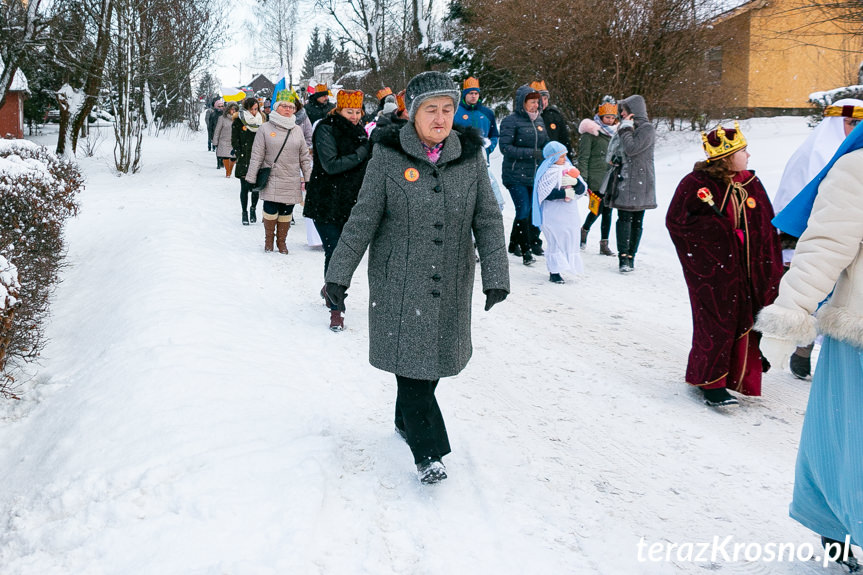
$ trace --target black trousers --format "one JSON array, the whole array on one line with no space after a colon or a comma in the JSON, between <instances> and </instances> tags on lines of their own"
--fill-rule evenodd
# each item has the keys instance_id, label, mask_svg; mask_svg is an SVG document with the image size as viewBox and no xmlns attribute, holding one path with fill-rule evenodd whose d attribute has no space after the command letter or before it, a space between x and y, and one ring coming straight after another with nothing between
<instances>
[{"instance_id":1,"label":"black trousers","mask_svg":"<svg viewBox=\"0 0 863 575\"><path fill-rule=\"evenodd\" d=\"M407 437L407 442L414 456L415 464L430 458L439 459L451 452L444 420L434 394L439 380L418 380L396 375L398 387L395 412L395 426L404 431Z\"/></svg>"},{"instance_id":2,"label":"black trousers","mask_svg":"<svg viewBox=\"0 0 863 575\"><path fill-rule=\"evenodd\" d=\"M325 253L324 272L326 274L330 260L339 240L341 234L344 227L344 223L322 223L314 222L315 227L322 241L322 245ZM327 300L327 305L331 311L340 309L333 305ZM343 307L340 311L345 311Z\"/></svg>"},{"instance_id":3,"label":"black trousers","mask_svg":"<svg viewBox=\"0 0 863 575\"><path fill-rule=\"evenodd\" d=\"M251 208L256 210L259 198L259 193L252 191L254 185L247 182L244 178L240 178L241 187L240 196L241 205L244 212L247 211L249 196L250 191L251 193Z\"/></svg>"},{"instance_id":4,"label":"black trousers","mask_svg":"<svg viewBox=\"0 0 863 575\"><path fill-rule=\"evenodd\" d=\"M601 240L608 240L612 221L612 212L613 208L606 206L603 203L600 208L599 214L594 214L588 210L588 213L582 228L589 231L595 221L601 216Z\"/></svg>"},{"instance_id":5,"label":"black trousers","mask_svg":"<svg viewBox=\"0 0 863 575\"><path fill-rule=\"evenodd\" d=\"M643 224L644 210L631 212L618 209L618 219L616 223L617 241L617 248L620 256L628 256L632 257L636 255L643 231Z\"/></svg>"}]
</instances>

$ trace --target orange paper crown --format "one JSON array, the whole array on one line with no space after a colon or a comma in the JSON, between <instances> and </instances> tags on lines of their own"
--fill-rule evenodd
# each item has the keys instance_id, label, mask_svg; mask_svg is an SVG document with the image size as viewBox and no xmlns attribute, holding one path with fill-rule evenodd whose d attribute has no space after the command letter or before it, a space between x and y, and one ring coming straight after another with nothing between
<instances>
[{"instance_id":1,"label":"orange paper crown","mask_svg":"<svg viewBox=\"0 0 863 575\"><path fill-rule=\"evenodd\" d=\"M359 90L352 91L348 90L340 90L337 95L337 107L341 109L350 108L363 108L363 103L364 93Z\"/></svg>"},{"instance_id":2,"label":"orange paper crown","mask_svg":"<svg viewBox=\"0 0 863 575\"><path fill-rule=\"evenodd\" d=\"M318 94L319 93L327 93L329 92L328 88L326 84L317 84L315 87L314 93Z\"/></svg>"},{"instance_id":3,"label":"orange paper crown","mask_svg":"<svg viewBox=\"0 0 863 575\"><path fill-rule=\"evenodd\" d=\"M473 89L480 90L480 85L478 79L474 77L470 77L463 81L463 90Z\"/></svg>"},{"instance_id":4,"label":"orange paper crown","mask_svg":"<svg viewBox=\"0 0 863 575\"><path fill-rule=\"evenodd\" d=\"M404 112L406 109L405 102L405 98L406 90L401 90L396 96L396 100L399 112Z\"/></svg>"},{"instance_id":5,"label":"orange paper crown","mask_svg":"<svg viewBox=\"0 0 863 575\"><path fill-rule=\"evenodd\" d=\"M548 91L548 90L544 81L533 81L529 86L533 89L538 92Z\"/></svg>"},{"instance_id":6,"label":"orange paper crown","mask_svg":"<svg viewBox=\"0 0 863 575\"><path fill-rule=\"evenodd\" d=\"M377 99L380 100L384 98L389 95L393 94L392 90L388 87L384 87L384 88L378 91L376 95Z\"/></svg>"},{"instance_id":7,"label":"orange paper crown","mask_svg":"<svg viewBox=\"0 0 863 575\"><path fill-rule=\"evenodd\" d=\"M598 115L602 116L607 115L618 115L618 107L616 103L605 102L599 106L598 111Z\"/></svg>"},{"instance_id":8,"label":"orange paper crown","mask_svg":"<svg viewBox=\"0 0 863 575\"><path fill-rule=\"evenodd\" d=\"M729 136L726 131L721 125L709 133L702 132L703 147L709 162L726 157L747 147L747 143L745 138L740 130L739 123L735 120L734 125L733 134Z\"/></svg>"}]
</instances>

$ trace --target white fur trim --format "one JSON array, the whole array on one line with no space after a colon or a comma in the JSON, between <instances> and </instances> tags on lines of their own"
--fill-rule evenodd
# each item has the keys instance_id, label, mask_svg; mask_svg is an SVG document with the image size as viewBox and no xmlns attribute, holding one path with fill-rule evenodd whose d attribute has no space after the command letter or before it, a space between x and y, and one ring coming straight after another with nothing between
<instances>
[{"instance_id":1,"label":"white fur trim","mask_svg":"<svg viewBox=\"0 0 863 575\"><path fill-rule=\"evenodd\" d=\"M859 348L863 348L863 317L844 306L837 306L825 305L817 314L819 332Z\"/></svg>"},{"instance_id":2,"label":"white fur trim","mask_svg":"<svg viewBox=\"0 0 863 575\"><path fill-rule=\"evenodd\" d=\"M592 119L584 119L580 124L578 130L580 134L589 133L595 136L598 136L600 132L600 126Z\"/></svg>"},{"instance_id":3,"label":"white fur trim","mask_svg":"<svg viewBox=\"0 0 863 575\"><path fill-rule=\"evenodd\" d=\"M804 311L798 310L789 310L776 305L772 305L760 310L754 328L763 334L777 338L791 340L799 346L806 346L816 338L815 318Z\"/></svg>"}]
</instances>

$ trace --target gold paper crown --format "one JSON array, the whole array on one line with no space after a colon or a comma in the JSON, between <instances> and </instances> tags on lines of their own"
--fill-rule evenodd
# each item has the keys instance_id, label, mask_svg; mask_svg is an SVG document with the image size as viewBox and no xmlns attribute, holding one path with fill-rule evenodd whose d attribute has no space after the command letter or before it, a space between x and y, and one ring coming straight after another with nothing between
<instances>
[{"instance_id":1,"label":"gold paper crown","mask_svg":"<svg viewBox=\"0 0 863 575\"><path fill-rule=\"evenodd\" d=\"M296 102L300 99L294 89L284 89L277 93L276 101L283 101Z\"/></svg>"},{"instance_id":2,"label":"gold paper crown","mask_svg":"<svg viewBox=\"0 0 863 575\"><path fill-rule=\"evenodd\" d=\"M398 111L402 112L406 110L405 102L405 98L406 90L401 90L396 96L396 100L398 108Z\"/></svg>"},{"instance_id":3,"label":"gold paper crown","mask_svg":"<svg viewBox=\"0 0 863 575\"><path fill-rule=\"evenodd\" d=\"M598 111L598 116L611 115L618 115L618 108L617 104L609 102L605 102L599 106Z\"/></svg>"},{"instance_id":4,"label":"gold paper crown","mask_svg":"<svg viewBox=\"0 0 863 575\"><path fill-rule=\"evenodd\" d=\"M734 153L747 147L747 142L740 129L739 124L736 120L734 126L735 133L732 140L726 137L726 130L720 125L710 134L702 132L703 147L706 154L708 162L713 161L729 156ZM709 140L709 136L715 132L716 139L718 139L718 145L713 145Z\"/></svg>"},{"instance_id":5,"label":"gold paper crown","mask_svg":"<svg viewBox=\"0 0 863 575\"><path fill-rule=\"evenodd\" d=\"M863 107L847 105L848 106L829 106L824 109L824 117L848 117L858 119L863 119Z\"/></svg>"},{"instance_id":6,"label":"gold paper crown","mask_svg":"<svg viewBox=\"0 0 863 575\"><path fill-rule=\"evenodd\" d=\"M393 93L390 87L384 87L384 88L378 91L376 95L377 99L380 100L384 98L389 95L392 95Z\"/></svg>"},{"instance_id":7,"label":"gold paper crown","mask_svg":"<svg viewBox=\"0 0 863 575\"><path fill-rule=\"evenodd\" d=\"M548 91L546 85L544 81L533 81L529 86L533 89L538 92Z\"/></svg>"},{"instance_id":8,"label":"gold paper crown","mask_svg":"<svg viewBox=\"0 0 863 575\"><path fill-rule=\"evenodd\" d=\"M330 93L326 84L317 84L315 88L315 92L313 93L317 94Z\"/></svg>"},{"instance_id":9,"label":"gold paper crown","mask_svg":"<svg viewBox=\"0 0 863 575\"><path fill-rule=\"evenodd\" d=\"M342 90L338 92L337 99L337 107L341 109L350 108L363 108L363 103L364 93L358 90L354 91Z\"/></svg>"},{"instance_id":10,"label":"gold paper crown","mask_svg":"<svg viewBox=\"0 0 863 575\"><path fill-rule=\"evenodd\" d=\"M463 81L463 90L473 89L480 90L480 85L478 79L474 77L470 77Z\"/></svg>"}]
</instances>

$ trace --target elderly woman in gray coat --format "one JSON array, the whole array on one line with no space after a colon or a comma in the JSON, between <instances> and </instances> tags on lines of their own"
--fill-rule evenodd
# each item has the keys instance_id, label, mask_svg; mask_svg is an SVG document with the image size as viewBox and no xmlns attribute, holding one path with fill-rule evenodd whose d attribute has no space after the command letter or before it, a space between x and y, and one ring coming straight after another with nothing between
<instances>
[{"instance_id":1,"label":"elderly woman in gray coat","mask_svg":"<svg viewBox=\"0 0 863 575\"><path fill-rule=\"evenodd\" d=\"M311 156L301 127L297 126L294 114L296 107L292 101L278 100L269 118L257 131L253 145L246 180L260 190L260 197L263 201L263 221L265 233L265 252L273 252L273 240L275 234L276 246L281 254L288 254L286 239L290 227L294 205L301 203L303 199L304 182L308 181L311 175ZM256 181L261 167L271 168L270 175L263 187Z\"/></svg>"},{"instance_id":2,"label":"elderly woman in gray coat","mask_svg":"<svg viewBox=\"0 0 863 575\"><path fill-rule=\"evenodd\" d=\"M621 122L617 133L609 145L608 156L609 164L615 158L622 161L621 172L617 198L611 203L611 207L618 209L618 219L616 225L617 245L619 260L619 272L626 273L634 270L634 258L642 236L644 211L656 208L654 155L655 141L655 131L647 115L646 103L641 95L633 95L619 102Z\"/></svg>"},{"instance_id":3,"label":"elderly woman in gray coat","mask_svg":"<svg viewBox=\"0 0 863 575\"><path fill-rule=\"evenodd\" d=\"M396 430L410 446L421 482L435 483L447 477L441 458L451 451L446 430L434 393L440 378L458 374L466 365L472 353L470 321L475 268L472 233L477 242L486 310L506 298L510 288L503 222L488 178L482 141L478 132L453 130L453 120L461 92L443 72L422 72L408 83L405 99L410 121L401 127L394 125L380 129L357 201L345 226L326 273L327 293L333 303L341 306L352 277L368 247L370 364L395 374L398 386L395 420Z\"/></svg>"},{"instance_id":4,"label":"elderly woman in gray coat","mask_svg":"<svg viewBox=\"0 0 863 575\"><path fill-rule=\"evenodd\" d=\"M226 171L226 177L230 177L236 160L231 140L232 134L232 124L238 113L239 107L235 101L226 106L224 111L217 121L214 131L213 141L216 146L216 153L218 160L220 160Z\"/></svg>"}]
</instances>

